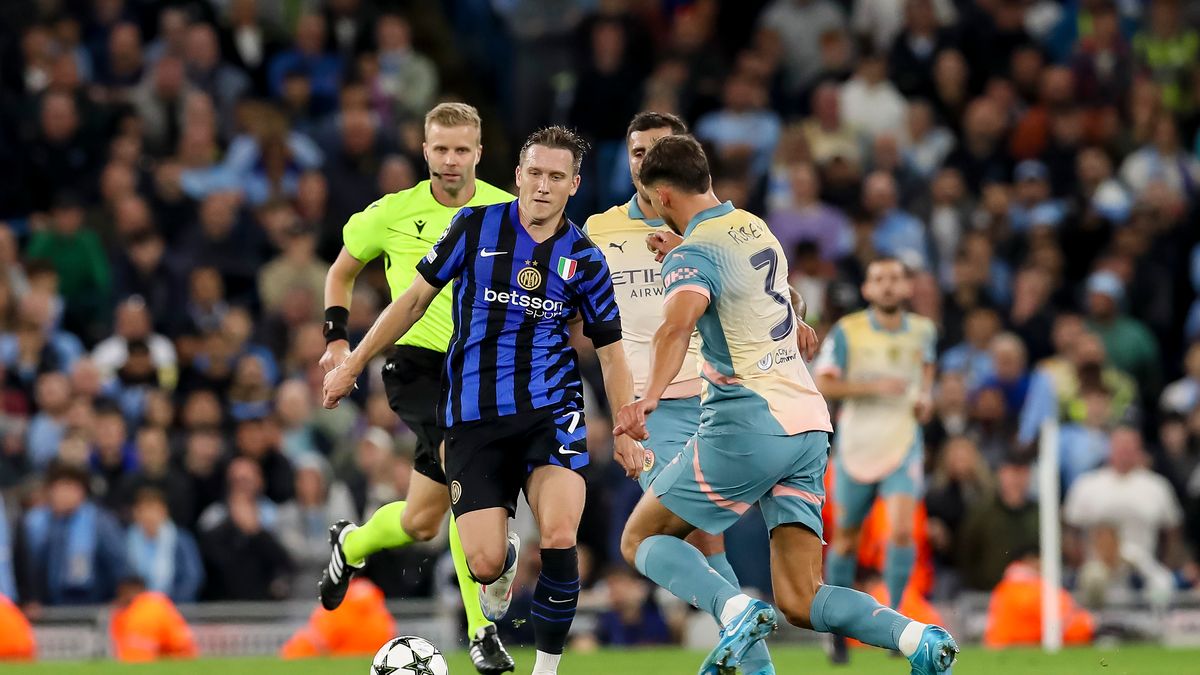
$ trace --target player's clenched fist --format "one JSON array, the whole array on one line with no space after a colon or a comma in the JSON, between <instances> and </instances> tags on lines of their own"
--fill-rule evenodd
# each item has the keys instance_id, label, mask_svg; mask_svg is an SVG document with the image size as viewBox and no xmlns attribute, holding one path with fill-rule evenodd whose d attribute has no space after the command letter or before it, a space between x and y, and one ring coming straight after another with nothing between
<instances>
[{"instance_id":1,"label":"player's clenched fist","mask_svg":"<svg viewBox=\"0 0 1200 675\"><path fill-rule=\"evenodd\" d=\"M335 367L326 374L323 385L323 404L326 409L332 409L336 408L340 400L349 395L355 386L358 377L360 373L342 363Z\"/></svg>"}]
</instances>

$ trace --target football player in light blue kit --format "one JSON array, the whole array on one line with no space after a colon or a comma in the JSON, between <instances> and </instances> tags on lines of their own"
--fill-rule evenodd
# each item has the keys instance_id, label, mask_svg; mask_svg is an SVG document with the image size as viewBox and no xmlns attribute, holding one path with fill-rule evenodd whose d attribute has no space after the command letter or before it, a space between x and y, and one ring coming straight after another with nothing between
<instances>
[{"instance_id":1,"label":"football player in light blue kit","mask_svg":"<svg viewBox=\"0 0 1200 675\"><path fill-rule=\"evenodd\" d=\"M818 387L826 398L843 402L835 440L835 537L826 561L826 576L830 583L851 586L855 580L859 528L878 497L885 502L891 529L883 572L891 607L898 609L914 565L913 527L916 505L922 494L924 451L921 428L932 412L932 396L937 329L931 320L904 310L904 303L911 298L912 286L905 264L894 258L878 258L869 264L862 292L870 307L839 319L827 336L815 365ZM835 639L831 658L834 663L848 662L845 640Z\"/></svg>"},{"instance_id":2,"label":"football player in light blue kit","mask_svg":"<svg viewBox=\"0 0 1200 675\"><path fill-rule=\"evenodd\" d=\"M769 635L777 625L774 607L745 595L709 567L702 554L681 538L698 528L713 534L723 532L754 504L759 505L771 535L772 577L776 602L791 624L843 635L883 648L899 651L909 659L913 675L949 673L959 648L946 630L912 621L861 592L821 583L823 482L832 428L827 405L802 360L816 347L809 328L797 320L786 294L787 267L781 247L762 220L715 198L707 161L697 141L680 135L659 139L644 158L638 175L658 215L685 240L664 258L663 273L666 294L664 322L654 336L650 378L642 398L619 409L615 434L646 440L646 417L655 411L663 393L681 368L693 330L700 329L703 380L701 426L683 453L671 461L656 478L628 521L620 548L627 561L674 595L710 613L722 624L721 639L700 668L700 675L727 675L735 672L749 647ZM802 355L795 331L808 333Z\"/></svg>"},{"instance_id":3,"label":"football player in light blue kit","mask_svg":"<svg viewBox=\"0 0 1200 675\"><path fill-rule=\"evenodd\" d=\"M614 293L622 318L623 341L634 380L635 394L642 395L649 377L652 339L663 319L664 291L655 252L646 247L648 235L677 237L654 212L645 191L636 178L643 156L654 143L663 137L688 133L685 123L675 115L644 111L633 117L627 129L627 153L635 189L632 199L588 219L585 229L588 235L604 254L613 279ZM647 421L648 433L639 483L645 490L670 461L682 451L701 423L701 381L697 363L700 340L694 335L688 353L678 373L663 393L656 414ZM703 553L709 565L734 586L740 586L736 575L725 554L724 537L695 530L687 541ZM765 644L760 642L753 646L741 663L744 675L774 675L775 671Z\"/></svg>"}]
</instances>

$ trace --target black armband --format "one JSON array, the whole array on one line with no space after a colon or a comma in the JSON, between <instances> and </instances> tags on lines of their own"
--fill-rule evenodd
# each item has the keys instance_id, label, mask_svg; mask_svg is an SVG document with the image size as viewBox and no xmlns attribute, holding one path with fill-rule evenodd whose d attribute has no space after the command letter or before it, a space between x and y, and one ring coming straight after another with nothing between
<instances>
[{"instance_id":1,"label":"black armband","mask_svg":"<svg viewBox=\"0 0 1200 675\"><path fill-rule=\"evenodd\" d=\"M325 309L325 320L323 330L324 336L327 344L337 340L348 340L348 334L347 327L349 316L349 309L339 306L334 306Z\"/></svg>"}]
</instances>

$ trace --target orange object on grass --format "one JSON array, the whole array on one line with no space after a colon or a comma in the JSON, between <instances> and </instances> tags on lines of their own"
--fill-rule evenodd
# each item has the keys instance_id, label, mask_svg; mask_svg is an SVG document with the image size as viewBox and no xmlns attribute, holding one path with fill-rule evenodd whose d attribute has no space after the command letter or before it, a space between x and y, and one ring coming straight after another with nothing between
<instances>
[{"instance_id":1,"label":"orange object on grass","mask_svg":"<svg viewBox=\"0 0 1200 675\"><path fill-rule=\"evenodd\" d=\"M124 662L145 662L165 658L195 658L198 652L191 629L170 599L160 592L143 591L133 597L127 606L114 611L111 621L110 632L114 645L117 659Z\"/></svg>"},{"instance_id":2,"label":"orange object on grass","mask_svg":"<svg viewBox=\"0 0 1200 675\"><path fill-rule=\"evenodd\" d=\"M386 642L394 636L395 629L394 620L384 602L384 595L376 586L366 579L353 579L341 606L331 612L318 607L313 611L307 624L295 633L282 648L281 656L286 659L304 658L327 655L372 655Z\"/></svg>"},{"instance_id":3,"label":"orange object on grass","mask_svg":"<svg viewBox=\"0 0 1200 675\"><path fill-rule=\"evenodd\" d=\"M29 661L35 659L36 649L34 634L28 621L20 609L5 596L0 595L0 661Z\"/></svg>"},{"instance_id":4,"label":"orange object on grass","mask_svg":"<svg viewBox=\"0 0 1200 675\"><path fill-rule=\"evenodd\" d=\"M1039 645L1042 637L1042 582L1038 568L1023 559L1009 565L1002 580L993 591L989 605L987 625L984 636L984 645L993 648L1020 645ZM1059 599L1064 632L1063 643L1069 645L1088 644L1095 632L1095 622L1091 614L1077 606L1067 591L1059 589Z\"/></svg>"}]
</instances>

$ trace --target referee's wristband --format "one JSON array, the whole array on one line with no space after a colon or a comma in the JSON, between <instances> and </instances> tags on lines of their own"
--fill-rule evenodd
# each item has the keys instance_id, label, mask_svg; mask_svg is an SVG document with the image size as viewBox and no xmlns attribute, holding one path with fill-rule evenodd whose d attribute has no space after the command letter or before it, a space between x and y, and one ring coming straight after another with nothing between
<instances>
[{"instance_id":1,"label":"referee's wristband","mask_svg":"<svg viewBox=\"0 0 1200 675\"><path fill-rule=\"evenodd\" d=\"M339 306L334 306L325 309L325 320L323 330L324 336L327 344L339 340L348 340L348 334L347 327L349 315L349 309Z\"/></svg>"}]
</instances>

